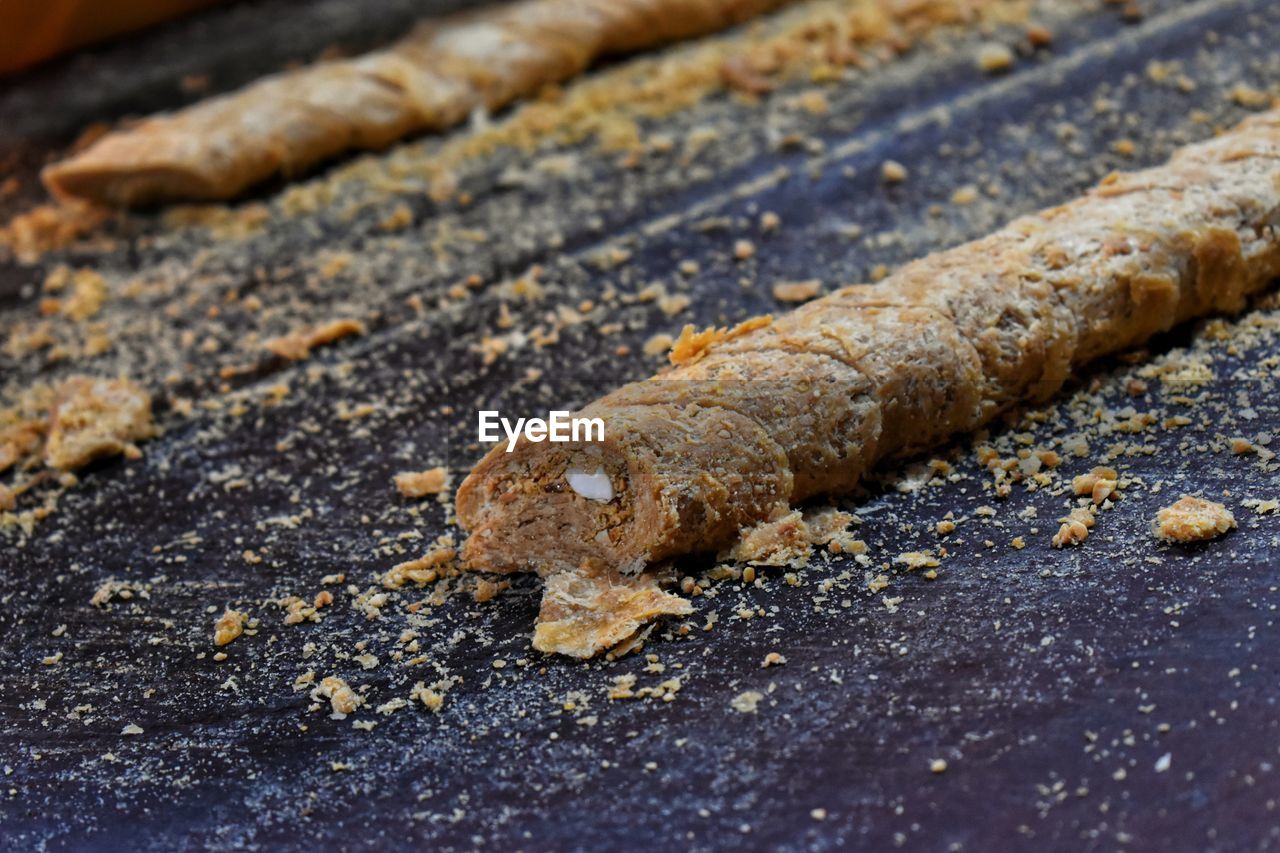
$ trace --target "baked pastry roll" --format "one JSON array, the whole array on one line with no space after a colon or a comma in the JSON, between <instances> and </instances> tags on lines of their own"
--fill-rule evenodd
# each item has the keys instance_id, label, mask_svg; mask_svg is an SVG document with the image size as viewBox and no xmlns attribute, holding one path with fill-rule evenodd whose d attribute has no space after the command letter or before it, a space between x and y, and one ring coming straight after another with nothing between
<instances>
[{"instance_id":1,"label":"baked pastry roll","mask_svg":"<svg viewBox=\"0 0 1280 853\"><path fill-rule=\"evenodd\" d=\"M273 176L293 177L347 150L379 150L412 133L450 128L478 108L494 109L578 74L602 56L635 51L719 30L784 5L788 0L527 0L424 23L393 46L349 60L334 61L268 77L240 91L206 100L172 114L151 117L134 126L107 134L82 152L45 168L42 177L50 192L122 207L185 200L226 200Z\"/></svg>"},{"instance_id":2,"label":"baked pastry roll","mask_svg":"<svg viewBox=\"0 0 1280 853\"><path fill-rule=\"evenodd\" d=\"M614 593L601 566L627 577L666 557L726 547L742 528L768 521L806 497L848 491L872 467L981 426L1018 403L1043 399L1058 391L1074 367L1138 344L1193 317L1241 310L1249 298L1280 276L1280 111L1253 117L1222 137L1182 149L1163 167L1111 177L1076 201L1019 219L989 237L913 262L879 284L849 286L778 318L761 318L672 351L676 364L651 379L624 386L585 407L582 414L604 420L605 441L551 444L520 441L510 453L501 445L479 462L457 492L459 522L471 533L462 552L470 567L501 572L532 570L554 578L563 573L589 576L600 592L595 610L578 600L579 624L595 626L577 638L562 615L538 648L580 655L602 631ZM599 485L575 490L584 477Z\"/></svg>"}]
</instances>

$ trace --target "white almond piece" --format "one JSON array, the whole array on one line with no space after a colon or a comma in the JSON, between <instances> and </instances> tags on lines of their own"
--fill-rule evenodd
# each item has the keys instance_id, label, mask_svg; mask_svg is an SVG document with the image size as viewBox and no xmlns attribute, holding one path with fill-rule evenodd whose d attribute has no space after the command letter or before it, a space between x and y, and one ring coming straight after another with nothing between
<instances>
[{"instance_id":1,"label":"white almond piece","mask_svg":"<svg viewBox=\"0 0 1280 853\"><path fill-rule=\"evenodd\" d=\"M614 496L612 485L609 478L602 468L598 467L593 473L588 474L576 469L572 469L567 472L566 477L571 488L579 495L590 500L606 502L612 500Z\"/></svg>"}]
</instances>

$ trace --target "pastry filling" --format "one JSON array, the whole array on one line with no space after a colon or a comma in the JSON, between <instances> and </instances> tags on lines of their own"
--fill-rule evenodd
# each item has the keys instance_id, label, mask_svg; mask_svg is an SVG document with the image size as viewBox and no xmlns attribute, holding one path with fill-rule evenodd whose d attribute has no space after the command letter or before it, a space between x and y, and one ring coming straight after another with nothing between
<instances>
[{"instance_id":1,"label":"pastry filling","mask_svg":"<svg viewBox=\"0 0 1280 853\"><path fill-rule=\"evenodd\" d=\"M597 467L595 471L589 474L577 469L570 469L566 474L566 479L573 491L582 497L592 501L607 502L613 499L614 495L612 484L608 476L601 467Z\"/></svg>"}]
</instances>

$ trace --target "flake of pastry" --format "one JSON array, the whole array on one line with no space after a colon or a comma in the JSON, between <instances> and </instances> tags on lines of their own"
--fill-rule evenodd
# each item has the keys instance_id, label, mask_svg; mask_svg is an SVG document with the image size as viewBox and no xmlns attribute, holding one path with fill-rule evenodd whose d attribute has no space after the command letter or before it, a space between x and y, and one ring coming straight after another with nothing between
<instances>
[{"instance_id":1,"label":"flake of pastry","mask_svg":"<svg viewBox=\"0 0 1280 853\"><path fill-rule=\"evenodd\" d=\"M98 458L121 454L136 458L139 454L135 442L152 437L157 433L152 417L150 395L136 384L126 379L113 380L74 376L58 386L50 413L48 431L44 449L44 460L49 467L64 470L79 468Z\"/></svg>"},{"instance_id":2,"label":"flake of pastry","mask_svg":"<svg viewBox=\"0 0 1280 853\"><path fill-rule=\"evenodd\" d=\"M1153 533L1159 540L1175 543L1186 543L1210 540L1236 528L1237 524L1233 514L1223 504L1184 494L1177 502L1159 510L1153 523Z\"/></svg>"},{"instance_id":3,"label":"flake of pastry","mask_svg":"<svg viewBox=\"0 0 1280 853\"><path fill-rule=\"evenodd\" d=\"M548 577L532 644L536 649L585 659L627 640L649 622L662 615L688 615L693 608L686 600L662 591L658 578L652 571L626 577L603 566L572 572L561 572Z\"/></svg>"}]
</instances>

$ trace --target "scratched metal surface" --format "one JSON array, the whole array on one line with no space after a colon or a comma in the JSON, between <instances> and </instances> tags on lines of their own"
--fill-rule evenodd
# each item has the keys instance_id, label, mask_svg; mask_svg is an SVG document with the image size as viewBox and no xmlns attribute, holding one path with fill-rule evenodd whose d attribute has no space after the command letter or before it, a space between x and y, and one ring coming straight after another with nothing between
<instances>
[{"instance_id":1,"label":"scratched metal surface","mask_svg":"<svg viewBox=\"0 0 1280 853\"><path fill-rule=\"evenodd\" d=\"M1280 658L1275 651L1280 557L1275 517L1246 518L1228 538L1187 550L1158 546L1145 532L1151 515L1178 490L1274 498L1275 472L1253 461L1180 449L1185 433L1150 435L1160 453L1124 460L1125 473L1164 489L1135 486L1080 550L1051 550L1046 519L1024 549L955 546L938 580L895 574L896 612L861 590L862 569L842 557L814 560L794 588L769 571L763 588L728 586L700 600L690 636L650 638L665 673L647 673L643 657L584 664L540 656L527 646L538 593L527 581L483 606L462 595L435 609L419 640L445 672L460 677L440 712L357 713L379 723L371 733L306 709L311 700L289 687L304 670L342 674L379 704L439 675L390 660L403 621L366 619L343 595L321 624L287 627L265 599L318 590L321 576L341 572L363 588L394 561L384 546L402 532L441 533L445 512L430 502L415 516L389 485L393 472L432 464L469 465L474 412L486 400L516 411L577 402L654 368L639 347L652 332L775 310L768 283L820 277L828 286L983 233L1013 215L1070 197L1110 169L1159 162L1173 147L1245 115L1225 94L1240 80L1264 88L1280 85L1280 9L1267 0L1148 4L1141 22L1125 22L1115 7L1086 8L1055 22L1056 45L992 79L972 69L973 36L956 36L957 50L907 57L873 81L830 92L832 112L803 120L810 149L765 145L759 110L719 99L678 122L736 118L745 155L671 183L662 167L625 174L586 152L587 174L548 187L510 180L515 154L468 177L475 202L465 210L408 199L424 230L437 216L483 226L515 211L522 226L474 250L461 267L422 263L413 238L391 245L372 228L385 205L340 226L324 212L272 226L221 259L226 284L277 298L304 291L311 307L343 304L289 271L301 250L343 245L368 265L376 317L368 336L323 351L300 367L268 362L222 386L217 354L193 356L177 383L162 386L166 366L140 349L114 362L158 390L167 434L146 444L142 461L99 463L29 539L0 539L5 585L1 610L0 835L8 848L387 847L417 838L444 849L752 848L817 849L1267 849L1280 845ZM677 280L675 264L692 258L701 266L689 311L672 321L646 303L627 308L628 329L604 338L588 323L565 327L559 343L483 364L474 347L498 315L499 281L541 262L547 287L580 296ZM993 497L978 487L972 454L956 455L963 480L909 493L877 489L851 503L875 559L939 544L931 526L949 510L967 518ZM209 243L143 239L159 226L144 216L115 224L119 245L72 258L113 269L181 267ZM1219 360L1207 394L1238 409L1251 393L1249 433L1280 429L1280 413L1239 371L1274 352L1247 350ZM278 381L294 389L278 404L173 417L170 396L259 398ZM213 661L208 608L240 605L263 623ZM468 303L410 315L396 306L416 292L431 303L467 269L487 282ZM6 325L33 313L35 271L9 260L4 271ZM605 699L612 678L628 672L643 686L681 675L675 701ZM1020 492L999 507L1008 530L978 528L967 539L1022 532L1013 517L1028 504L1054 518L1063 498ZM1198 85L1189 93L1149 84L1150 59L1179 60ZM107 577L146 585L148 595L94 609L87 601ZM335 399L380 403L379 414L353 423L332 417ZM946 205L954 189L976 182L999 192L970 207ZM877 175L886 156L910 165L911 180L886 190ZM8 358L10 377L57 376L63 367ZM591 261L603 245L625 245L631 260L617 269ZM535 220L558 207L573 208L554 242ZM745 267L727 256L737 237L752 236L759 253ZM765 694L755 714L737 714L729 703L747 689ZM857 581L823 597L818 586L852 567ZM750 233L766 209L786 223L776 234ZM111 52L89 62L128 76L125 57ZM351 659L361 641L381 662L367 672ZM544 308L512 306L518 322L536 322ZM839 239L849 223L885 240ZM786 666L761 669L768 651L785 654ZM246 546L264 551L261 566L239 558ZM711 561L692 557L680 569L697 575ZM765 607L766 617L737 619L741 607ZM1114 153L1120 138L1137 142L1133 156ZM544 370L542 382L519 379L530 366ZM1186 343L1185 329L1154 349Z\"/></svg>"}]
</instances>

